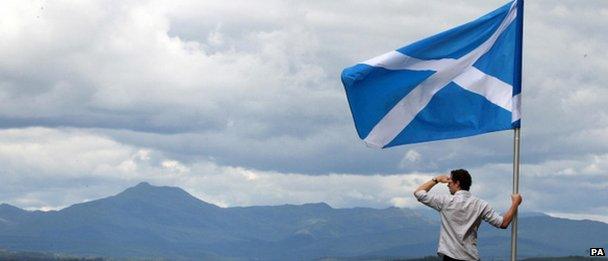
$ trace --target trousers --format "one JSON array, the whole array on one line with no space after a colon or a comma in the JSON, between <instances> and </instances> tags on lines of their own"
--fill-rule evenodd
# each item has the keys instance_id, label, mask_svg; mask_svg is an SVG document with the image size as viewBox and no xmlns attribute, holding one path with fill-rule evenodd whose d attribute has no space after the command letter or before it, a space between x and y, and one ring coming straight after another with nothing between
<instances>
[{"instance_id":1,"label":"trousers","mask_svg":"<svg viewBox=\"0 0 608 261\"><path fill-rule=\"evenodd\" d=\"M448 256L447 255L443 255L443 261L462 261L464 260L455 259Z\"/></svg>"}]
</instances>

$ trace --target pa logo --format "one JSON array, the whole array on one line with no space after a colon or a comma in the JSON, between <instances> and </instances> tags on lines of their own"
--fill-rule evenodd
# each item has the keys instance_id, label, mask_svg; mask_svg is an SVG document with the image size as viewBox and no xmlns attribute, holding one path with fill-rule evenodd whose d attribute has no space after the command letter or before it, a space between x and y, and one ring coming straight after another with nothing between
<instances>
[{"instance_id":1,"label":"pa logo","mask_svg":"<svg viewBox=\"0 0 608 261\"><path fill-rule=\"evenodd\" d=\"M590 256L605 256L605 252L604 248L590 248Z\"/></svg>"}]
</instances>

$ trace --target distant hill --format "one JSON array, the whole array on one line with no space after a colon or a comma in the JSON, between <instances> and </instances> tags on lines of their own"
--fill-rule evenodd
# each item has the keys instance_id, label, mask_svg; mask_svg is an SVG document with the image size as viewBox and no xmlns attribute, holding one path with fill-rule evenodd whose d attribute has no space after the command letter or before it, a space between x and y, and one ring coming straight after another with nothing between
<instances>
[{"instance_id":1,"label":"distant hill","mask_svg":"<svg viewBox=\"0 0 608 261\"><path fill-rule=\"evenodd\" d=\"M141 183L114 196L71 206L59 211L26 211L7 204L0 205L0 248L15 251L33 251L59 253L78 256L133 257L154 257L175 260L307 260L327 258L368 258L379 257L410 258L433 255L436 249L440 221L429 212L400 208L375 209L367 208L335 209L324 203L297 205L265 206L222 208L197 199L180 188L153 186L147 183ZM539 213L523 214L519 221L519 252L521 257L578 255L585 256L590 247L608 243L608 224L587 220L579 221L555 218ZM479 249L484 259L507 257L509 253L510 239L510 230L500 230L486 226L480 229Z\"/></svg>"}]
</instances>

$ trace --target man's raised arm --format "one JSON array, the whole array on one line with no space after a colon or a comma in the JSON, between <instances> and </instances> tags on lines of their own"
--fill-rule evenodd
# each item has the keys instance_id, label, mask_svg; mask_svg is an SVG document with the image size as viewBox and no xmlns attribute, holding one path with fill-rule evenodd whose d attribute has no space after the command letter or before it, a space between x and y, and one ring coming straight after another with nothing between
<instances>
[{"instance_id":1,"label":"man's raised arm","mask_svg":"<svg viewBox=\"0 0 608 261\"><path fill-rule=\"evenodd\" d=\"M431 180L426 182L421 185L414 191L414 195L417 200L422 203L438 211L442 209L445 204L447 197L442 195L432 195L427 193L432 187L439 183L445 183L449 182L449 176L437 176Z\"/></svg>"},{"instance_id":2,"label":"man's raised arm","mask_svg":"<svg viewBox=\"0 0 608 261\"><path fill-rule=\"evenodd\" d=\"M516 213L517 213L518 207L521 203L523 199L522 198L520 194L514 194L510 197L512 198L512 202L511 206L508 211L504 214L502 224L499 226L503 229L505 229L508 227Z\"/></svg>"},{"instance_id":3,"label":"man's raised arm","mask_svg":"<svg viewBox=\"0 0 608 261\"><path fill-rule=\"evenodd\" d=\"M423 190L427 192L438 183L448 183L449 179L449 176L438 176L428 181L419 186L414 192L414 194L419 191Z\"/></svg>"}]
</instances>

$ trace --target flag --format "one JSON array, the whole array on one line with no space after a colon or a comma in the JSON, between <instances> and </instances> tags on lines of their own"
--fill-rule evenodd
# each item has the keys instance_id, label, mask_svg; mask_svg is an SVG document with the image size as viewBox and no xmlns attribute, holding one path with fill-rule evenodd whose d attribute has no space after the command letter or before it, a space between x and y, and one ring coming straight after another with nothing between
<instances>
[{"instance_id":1,"label":"flag","mask_svg":"<svg viewBox=\"0 0 608 261\"><path fill-rule=\"evenodd\" d=\"M521 58L523 22L523 1L515 0L473 21L344 69L341 76L358 135L369 147L384 148L405 144L470 136L490 132L516 128L520 126Z\"/></svg>"}]
</instances>

